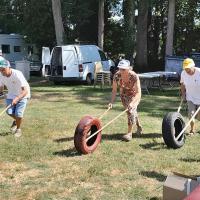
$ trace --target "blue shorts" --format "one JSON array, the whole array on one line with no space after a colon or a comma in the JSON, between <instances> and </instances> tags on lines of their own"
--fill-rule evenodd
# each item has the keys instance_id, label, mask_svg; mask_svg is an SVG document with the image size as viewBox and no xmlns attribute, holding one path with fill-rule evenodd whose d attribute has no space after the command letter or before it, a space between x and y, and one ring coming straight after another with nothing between
<instances>
[{"instance_id":1,"label":"blue shorts","mask_svg":"<svg viewBox=\"0 0 200 200\"><path fill-rule=\"evenodd\" d=\"M12 106L11 107L7 109L7 114L9 115L13 115L20 118L23 118L23 114L25 110L27 103L28 99L27 98L23 98L25 99L20 100L16 105ZM13 100L14 99L6 99L6 102L7 106L11 104Z\"/></svg>"}]
</instances>

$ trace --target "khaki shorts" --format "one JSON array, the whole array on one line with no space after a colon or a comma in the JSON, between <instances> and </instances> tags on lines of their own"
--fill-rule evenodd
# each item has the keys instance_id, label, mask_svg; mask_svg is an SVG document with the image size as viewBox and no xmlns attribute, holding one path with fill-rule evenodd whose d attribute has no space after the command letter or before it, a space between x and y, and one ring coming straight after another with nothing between
<instances>
[{"instance_id":1,"label":"khaki shorts","mask_svg":"<svg viewBox=\"0 0 200 200\"><path fill-rule=\"evenodd\" d=\"M188 117L191 118L196 111L200 105L196 105L192 103L194 102L188 101L187 100L188 110ZM199 120L200 122L200 113L199 111L195 118Z\"/></svg>"}]
</instances>

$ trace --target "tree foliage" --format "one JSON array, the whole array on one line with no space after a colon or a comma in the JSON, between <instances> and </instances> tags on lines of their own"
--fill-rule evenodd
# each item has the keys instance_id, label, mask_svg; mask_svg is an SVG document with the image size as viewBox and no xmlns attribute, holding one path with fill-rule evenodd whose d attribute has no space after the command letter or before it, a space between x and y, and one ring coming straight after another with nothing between
<instances>
[{"instance_id":1,"label":"tree foliage","mask_svg":"<svg viewBox=\"0 0 200 200\"><path fill-rule=\"evenodd\" d=\"M127 59L131 60L132 63L133 61L133 57L135 41L135 1L131 0L124 0L123 3L123 7L124 23L124 27L123 25L124 31L124 52Z\"/></svg>"}]
</instances>

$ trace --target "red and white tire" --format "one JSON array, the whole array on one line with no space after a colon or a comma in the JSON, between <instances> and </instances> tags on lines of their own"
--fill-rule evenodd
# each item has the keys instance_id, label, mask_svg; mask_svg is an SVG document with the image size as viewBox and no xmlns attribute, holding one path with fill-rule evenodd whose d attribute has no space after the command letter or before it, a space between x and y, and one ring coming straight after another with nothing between
<instances>
[{"instance_id":1,"label":"red and white tire","mask_svg":"<svg viewBox=\"0 0 200 200\"><path fill-rule=\"evenodd\" d=\"M90 116L84 116L80 121L77 126L75 131L74 140L74 145L78 152L85 154L92 153L97 147L101 140L101 131L86 142L87 138L94 133L100 129L101 129L101 123L99 119L98 118L94 118Z\"/></svg>"}]
</instances>

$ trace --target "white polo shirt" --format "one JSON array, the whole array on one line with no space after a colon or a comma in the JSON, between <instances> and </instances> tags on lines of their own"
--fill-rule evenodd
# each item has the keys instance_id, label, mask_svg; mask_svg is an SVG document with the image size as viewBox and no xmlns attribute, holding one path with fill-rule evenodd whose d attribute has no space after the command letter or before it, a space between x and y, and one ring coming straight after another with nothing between
<instances>
[{"instance_id":1,"label":"white polo shirt","mask_svg":"<svg viewBox=\"0 0 200 200\"><path fill-rule=\"evenodd\" d=\"M183 83L186 89L186 99L187 101L191 101L196 105L200 105L200 68L195 67L195 73L192 75L187 74L185 70L183 70L181 74L181 78L180 82Z\"/></svg>"},{"instance_id":2,"label":"white polo shirt","mask_svg":"<svg viewBox=\"0 0 200 200\"><path fill-rule=\"evenodd\" d=\"M28 91L28 94L23 98L30 98L30 87L24 76L21 71L13 69L11 69L12 72L10 77L3 76L0 72L0 86L6 85L4 86L6 86L8 90L7 99L13 99L20 94L22 90L21 89L22 87L26 87Z\"/></svg>"}]
</instances>

